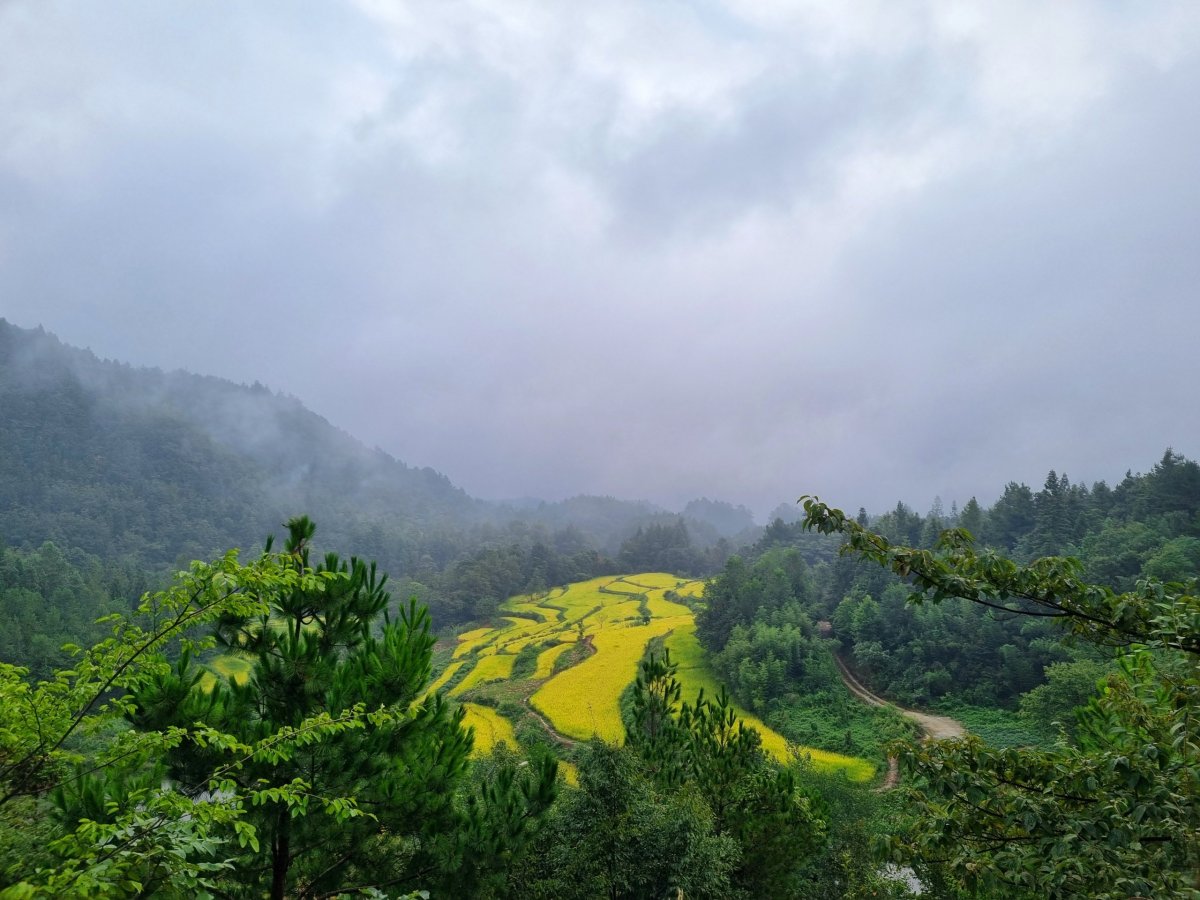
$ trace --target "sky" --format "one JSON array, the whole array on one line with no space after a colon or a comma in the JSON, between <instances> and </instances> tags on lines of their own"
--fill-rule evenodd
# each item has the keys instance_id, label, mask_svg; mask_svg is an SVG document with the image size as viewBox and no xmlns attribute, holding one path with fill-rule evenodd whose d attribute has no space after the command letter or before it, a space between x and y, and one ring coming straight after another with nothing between
<instances>
[{"instance_id":1,"label":"sky","mask_svg":"<svg viewBox=\"0 0 1200 900\"><path fill-rule=\"evenodd\" d=\"M23 328L38 325L105 358L261 383L294 396L351 434L485 498L606 494L676 507L701 495L766 510L810 492L846 509L993 501L1010 479L1039 487L1051 467L1085 483L1149 469L1167 448L1200 457L1200 5L1193 2L785 2L781 0L616 0L587 4L521 0L206 0L83 2L0 0L0 315Z\"/></svg>"}]
</instances>

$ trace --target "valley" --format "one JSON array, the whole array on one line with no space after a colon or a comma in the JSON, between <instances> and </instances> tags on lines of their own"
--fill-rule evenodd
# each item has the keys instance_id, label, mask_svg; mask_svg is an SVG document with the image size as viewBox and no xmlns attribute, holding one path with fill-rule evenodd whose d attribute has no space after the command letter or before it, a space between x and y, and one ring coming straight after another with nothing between
<instances>
[{"instance_id":1,"label":"valley","mask_svg":"<svg viewBox=\"0 0 1200 900\"><path fill-rule=\"evenodd\" d=\"M802 513L784 504L763 527L733 503L694 499L678 512L601 495L508 504L474 499L432 470L416 469L363 445L287 396L199 376L129 368L0 320L0 539L0 659L12 735L8 776L9 818L0 824L0 874L55 895L84 868L97 885L134 877L155 885L212 863L219 874L195 883L279 888L352 884L307 843L298 858L277 839L298 828L358 860L362 880L455 896L594 896L577 865L601 882L637 870L695 896L723 896L734 882L745 896L878 896L901 889L871 863L880 846L924 876L936 860L946 882L1001 891L1028 877L1093 897L1118 875L1142 896L1167 896L1189 876L1181 860L1195 832L1192 782L1171 786L1144 748L1193 772L1194 749L1176 744L1182 708L1148 702L1194 648L1194 633L1155 631L1195 604L1186 586L1200 566L1200 465L1169 449L1147 473L1087 486L1051 470L1041 491L1011 480L990 508L978 502L850 516L809 499ZM1118 834L1086 843L1094 866L1041 871L1044 859L1079 856L1059 834ZM107 837L90 822L112 830L149 824L116 869L107 869ZM258 554L268 534L309 522L294 552ZM159 613L212 594L179 633ZM307 562L310 550L355 553L351 570ZM71 767L83 754L100 760L74 797ZM954 795L961 785L988 801L986 819ZM1142 784L1160 792L1155 812L1136 817ZM198 822L190 797L221 797ZM610 845L639 862L610 871ZM1166 816L1185 823L1169 841L1155 824ZM1143 649L1112 656L1132 628ZM927 784L952 794L948 806L922 796ZM647 698L665 698L653 725L647 727ZM96 707L118 678L119 706ZM161 810L146 818L147 789ZM1124 770L1140 759L1135 789ZM244 585L217 597L216 584Z\"/></svg>"}]
</instances>

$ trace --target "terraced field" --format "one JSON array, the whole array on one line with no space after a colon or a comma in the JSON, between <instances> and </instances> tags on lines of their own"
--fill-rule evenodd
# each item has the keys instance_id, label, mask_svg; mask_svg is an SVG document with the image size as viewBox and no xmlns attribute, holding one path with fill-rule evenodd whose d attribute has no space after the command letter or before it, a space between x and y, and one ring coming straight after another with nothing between
<instances>
[{"instance_id":1,"label":"terraced field","mask_svg":"<svg viewBox=\"0 0 1200 900\"><path fill-rule=\"evenodd\" d=\"M701 596L704 582L682 580L666 573L646 573L619 577L607 576L534 595L513 597L502 605L498 624L459 634L449 662L425 692L442 691L465 707L465 723L475 729L475 754L487 755L498 742L519 750L530 734L567 756L574 743L596 736L615 742L624 739L619 697L634 680L649 642L658 638L671 652L686 701L693 702L702 688L709 697L718 694L720 686L704 663L704 654L696 636L693 612L684 602ZM791 744L747 711L734 707L740 718L760 732L765 750L784 763L795 753L806 754L817 768L844 771L852 780L869 780L875 767L866 760ZM202 681L209 687L219 678L243 682L250 676L250 661L231 654L212 659ZM577 783L578 771L567 761L559 768L568 783Z\"/></svg>"},{"instance_id":2,"label":"terraced field","mask_svg":"<svg viewBox=\"0 0 1200 900\"><path fill-rule=\"evenodd\" d=\"M514 729L509 721L494 710L488 707L467 702L464 706L466 713L463 724L475 728L474 753L479 754L488 754L497 743L505 742L515 749L517 745Z\"/></svg>"},{"instance_id":3,"label":"terraced field","mask_svg":"<svg viewBox=\"0 0 1200 900\"><path fill-rule=\"evenodd\" d=\"M572 738L585 740L595 735L611 742L621 741L625 734L619 707L620 695L636 676L638 664L650 639L666 634L672 627L672 620L664 619L645 625L603 628L588 636L595 653L580 663L551 678L530 697L530 704L548 718L557 731Z\"/></svg>"},{"instance_id":4,"label":"terraced field","mask_svg":"<svg viewBox=\"0 0 1200 900\"><path fill-rule=\"evenodd\" d=\"M576 742L596 735L613 742L625 737L620 712L620 695L633 681L649 641L661 638L679 665L678 675L687 701L693 701L701 688L711 697L721 688L705 666L703 652L695 636L694 615L683 600L700 596L704 583L657 572L635 575L597 578L543 594L514 597L503 604L497 627L476 629L459 635L452 661L435 683L435 689L444 689L467 707L467 722L476 728L476 753L487 753L500 740L517 749L518 733L527 728L541 740L566 751ZM874 775L874 766L865 760L793 745L743 709L737 715L761 733L764 749L783 762L795 753L806 754L817 768L843 771L853 780L867 780Z\"/></svg>"}]
</instances>

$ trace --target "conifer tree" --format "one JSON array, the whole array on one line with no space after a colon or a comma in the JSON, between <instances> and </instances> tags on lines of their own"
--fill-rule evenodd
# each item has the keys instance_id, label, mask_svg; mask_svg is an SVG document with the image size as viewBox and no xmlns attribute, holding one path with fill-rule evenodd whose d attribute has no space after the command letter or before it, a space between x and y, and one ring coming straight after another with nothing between
<instances>
[{"instance_id":1,"label":"conifer tree","mask_svg":"<svg viewBox=\"0 0 1200 900\"><path fill-rule=\"evenodd\" d=\"M223 616L215 625L216 642L229 654L251 662L249 678L203 684L202 670L188 659L138 690L132 721L138 728L159 730L200 721L250 746L297 728L314 717L352 718L357 726L278 757L252 760L231 775L239 793L261 784L294 786L302 799L269 796L246 815L256 829L260 851L239 857L232 882L248 895L319 896L333 890L422 886L440 869L429 838L452 832L461 824L454 802L455 788L465 768L472 741L457 712L451 712L438 695L421 698L430 676L432 638L427 611L412 601L391 621L385 575L355 557L346 562L332 552L315 564L309 559L314 523L305 517L290 520L284 552L291 567L307 576L268 596L260 614ZM169 775L183 785L201 783L225 761L227 749L186 742L168 756Z\"/></svg>"},{"instance_id":2,"label":"conifer tree","mask_svg":"<svg viewBox=\"0 0 1200 900\"><path fill-rule=\"evenodd\" d=\"M32 685L23 670L0 663L0 886L5 897L175 896L272 897L398 896L417 888L435 888L444 896L475 895L529 845L555 795L556 762L547 758L493 765L471 790L460 787L472 736L438 696L426 697L433 640L424 608L411 601L392 622L385 580L371 565L330 554L317 564L310 562L311 521L292 520L284 552L266 552L244 566L232 550L214 564L195 563L167 590L143 597L135 617L109 616L113 636L78 654L72 669ZM250 663L246 681L216 679L195 661L218 641L227 655ZM135 728L117 727L122 713Z\"/></svg>"},{"instance_id":3,"label":"conifer tree","mask_svg":"<svg viewBox=\"0 0 1200 900\"><path fill-rule=\"evenodd\" d=\"M629 742L645 762L648 772L664 788L688 787L698 792L711 811L716 835L733 838L741 852L732 882L751 897L794 897L797 877L824 841L825 826L789 770L776 768L763 755L759 733L739 720L724 689L711 701L701 691L694 703L679 703L681 690L668 649L660 657L654 654L644 661L635 685Z\"/></svg>"}]
</instances>

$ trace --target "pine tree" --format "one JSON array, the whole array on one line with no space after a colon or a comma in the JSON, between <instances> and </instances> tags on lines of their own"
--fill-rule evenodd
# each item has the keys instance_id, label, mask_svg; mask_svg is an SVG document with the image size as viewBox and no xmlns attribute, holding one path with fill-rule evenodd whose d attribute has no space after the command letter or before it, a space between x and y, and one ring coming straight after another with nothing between
<instances>
[{"instance_id":1,"label":"pine tree","mask_svg":"<svg viewBox=\"0 0 1200 900\"><path fill-rule=\"evenodd\" d=\"M471 734L461 727L462 712L451 712L438 695L421 699L429 679L432 642L427 611L412 601L392 622L384 576L356 557L347 563L332 553L314 565L309 558L314 523L304 517L289 521L285 554L299 576L291 588L271 594L261 615L222 617L215 629L219 647L251 663L249 679L203 684L201 669L185 658L174 671L157 677L137 692L134 725L155 730L200 721L251 746L322 716L334 721L379 710L356 727L307 744L294 753L254 760L231 775L239 793L261 784L299 786L304 799L262 803L248 812L262 850L237 859L235 881L247 895L282 896L385 885L407 886L412 869L424 869L426 882L439 865L429 858L432 837L453 832L461 823L452 801L471 747ZM225 749L184 743L168 757L169 774L181 784L202 783L226 761Z\"/></svg>"},{"instance_id":2,"label":"pine tree","mask_svg":"<svg viewBox=\"0 0 1200 900\"><path fill-rule=\"evenodd\" d=\"M796 878L824 841L825 825L802 794L791 771L776 768L764 757L758 732L740 721L724 688L712 701L701 690L694 703L679 703L681 692L668 649L659 658L655 653L643 662L634 692L629 743L643 759L648 771L661 787L671 789L686 787L699 793L711 811L715 834L734 838L742 853L732 881L750 897L795 897Z\"/></svg>"},{"instance_id":3,"label":"pine tree","mask_svg":"<svg viewBox=\"0 0 1200 900\"><path fill-rule=\"evenodd\" d=\"M530 844L555 796L555 760L494 761L469 789L461 786L472 736L437 695L426 698L432 643L427 612L412 601L391 621L385 580L372 565L328 555L315 566L310 559L311 521L293 519L284 552L266 552L244 566L233 550L212 564L195 562L165 591L144 595L133 617L109 616L112 636L78 654L71 669L33 685L22 670L0 662L0 880L24 896L374 896L430 887L445 896L472 895L497 880ZM249 678L225 683L194 661L214 644L248 664ZM117 727L122 713L135 728Z\"/></svg>"},{"instance_id":4,"label":"pine tree","mask_svg":"<svg viewBox=\"0 0 1200 900\"><path fill-rule=\"evenodd\" d=\"M984 524L984 517L983 512L976 498L973 495L963 508L958 518L957 526L966 530L974 537L978 538L982 535Z\"/></svg>"}]
</instances>

